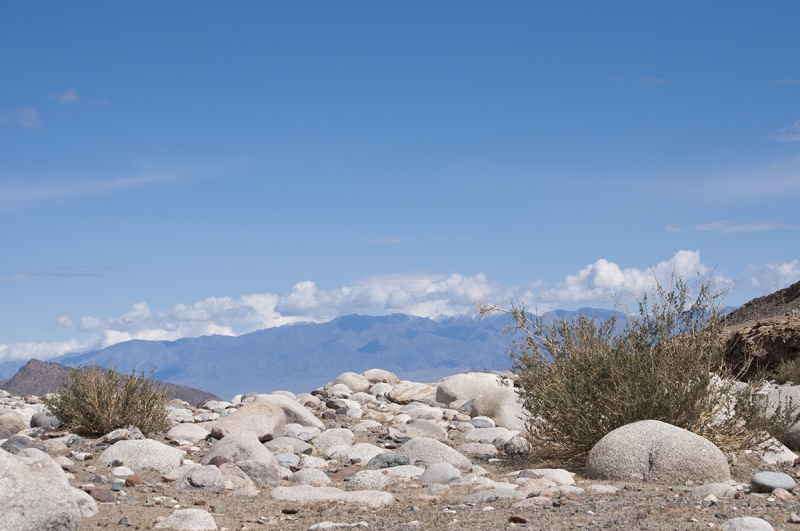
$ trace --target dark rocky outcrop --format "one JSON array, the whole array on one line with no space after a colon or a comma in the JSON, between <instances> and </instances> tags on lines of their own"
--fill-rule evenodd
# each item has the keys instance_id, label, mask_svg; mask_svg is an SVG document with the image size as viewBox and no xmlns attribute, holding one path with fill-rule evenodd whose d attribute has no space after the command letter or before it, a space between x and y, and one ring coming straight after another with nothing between
<instances>
[{"instance_id":1,"label":"dark rocky outcrop","mask_svg":"<svg viewBox=\"0 0 800 531\"><path fill-rule=\"evenodd\" d=\"M737 371L745 369L745 377L752 376L761 370L775 371L781 362L800 358L800 281L790 286L763 297L755 298L729 314L723 319L726 362Z\"/></svg>"},{"instance_id":2,"label":"dark rocky outcrop","mask_svg":"<svg viewBox=\"0 0 800 531\"><path fill-rule=\"evenodd\" d=\"M41 396L48 393L57 391L60 385L69 374L70 368L55 362L49 362L32 359L27 364L20 368L17 374L10 379L0 382L0 388L5 390L12 394L20 396L34 395ZM168 399L176 398L194 405L210 399L219 400L216 395L190 387L158 381L158 385L168 392Z\"/></svg>"}]
</instances>

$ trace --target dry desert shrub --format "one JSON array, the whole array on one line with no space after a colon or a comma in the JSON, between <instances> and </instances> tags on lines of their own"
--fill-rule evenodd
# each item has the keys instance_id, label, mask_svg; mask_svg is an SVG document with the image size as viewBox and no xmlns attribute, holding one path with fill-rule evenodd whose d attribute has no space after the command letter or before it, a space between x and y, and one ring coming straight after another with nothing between
<instances>
[{"instance_id":1,"label":"dry desert shrub","mask_svg":"<svg viewBox=\"0 0 800 531\"><path fill-rule=\"evenodd\" d=\"M649 419L660 420L705 436L725 451L752 447L767 440L771 434L779 437L800 415L791 404L768 417L766 401L757 394L758 388L737 382L724 364L719 338L721 328L719 306L721 295L712 291L711 279L703 283L696 297L691 297L689 286L681 278L673 276L669 290L658 284L638 299L638 313L629 315L621 323L615 318L600 322L583 315L570 321L562 319L547 323L526 311L524 305L513 305L510 310L479 303L482 315L497 311L510 314L515 323L506 330L522 338L512 342L509 352L514 362L512 370L519 376L520 395L529 417L527 423L534 446L544 455L584 455L608 432L632 422Z\"/></svg>"},{"instance_id":2,"label":"dry desert shrub","mask_svg":"<svg viewBox=\"0 0 800 531\"><path fill-rule=\"evenodd\" d=\"M68 380L61 385L57 394L45 399L45 406L64 424L82 433L98 435L105 434L118 428L131 425L137 427L145 434L161 431L168 427L168 423L165 408L167 393L156 386L156 382L150 379L152 371L147 375L133 371L131 375L123 378L114 368L107 370L93 365L87 368L71 369Z\"/></svg>"}]
</instances>

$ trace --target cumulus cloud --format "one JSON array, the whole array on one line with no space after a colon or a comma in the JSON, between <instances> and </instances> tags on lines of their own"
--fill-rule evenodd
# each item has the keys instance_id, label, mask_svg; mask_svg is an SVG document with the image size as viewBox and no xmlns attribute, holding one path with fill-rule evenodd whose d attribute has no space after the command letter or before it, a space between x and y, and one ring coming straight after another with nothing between
<instances>
[{"instance_id":1,"label":"cumulus cloud","mask_svg":"<svg viewBox=\"0 0 800 531\"><path fill-rule=\"evenodd\" d=\"M53 342L24 342L9 344L0 344L0 362L5 362L32 359L47 360L66 354L78 352L82 352L101 348L101 339L98 335L93 335L82 341L75 339L71 339L67 341Z\"/></svg>"},{"instance_id":2,"label":"cumulus cloud","mask_svg":"<svg viewBox=\"0 0 800 531\"><path fill-rule=\"evenodd\" d=\"M0 361L36 357L46 359L67 353L97 349L133 339L154 340L170 340L216 334L233 336L265 328L303 322L324 322L339 316L355 313L377 315L401 313L431 318L475 314L474 300L506 306L513 300L521 300L529 307L544 311L568 304L607 304L616 296L640 293L653 285L655 280L667 286L674 272L693 284L711 273L711 268L702 262L699 251L681 250L669 259L649 268L623 268L607 259L600 259L551 287L538 280L524 287L503 285L489 280L483 273L471 276L459 274L443 275L427 272L414 272L374 276L331 290L322 289L310 280L298 282L285 294L259 293L235 297L210 297L192 304L177 304L165 311L155 311L145 302L136 302L123 316L108 318L89 316L74 320L65 315L58 318L57 325L90 335L87 339L50 343L22 343L0 346ZM767 264L743 283L766 290L783 286L800 277L800 265L795 261L787 264ZM719 288L730 286L733 282L717 272L713 277Z\"/></svg>"},{"instance_id":3,"label":"cumulus cloud","mask_svg":"<svg viewBox=\"0 0 800 531\"><path fill-rule=\"evenodd\" d=\"M693 228L700 230L724 233L740 233L757 232L775 229L796 229L800 228L796 225L782 224L770 222L737 223L721 220L710 223L698 225Z\"/></svg>"},{"instance_id":4,"label":"cumulus cloud","mask_svg":"<svg viewBox=\"0 0 800 531\"><path fill-rule=\"evenodd\" d=\"M41 119L40 115L37 110L30 108L20 109L16 111L17 116L19 124L24 128L38 128L41 124Z\"/></svg>"},{"instance_id":5,"label":"cumulus cloud","mask_svg":"<svg viewBox=\"0 0 800 531\"><path fill-rule=\"evenodd\" d=\"M552 304L609 301L616 296L623 297L645 291L654 285L656 280L663 285L669 285L673 273L684 278L691 283L700 276L707 277L712 269L701 261L699 251L680 250L670 260L661 262L649 269L621 268L615 263L602 259L588 265L576 274L567 276L565 280L552 289L540 291L537 298L543 302ZM720 274L714 274L714 280L721 289L732 282Z\"/></svg>"},{"instance_id":6,"label":"cumulus cloud","mask_svg":"<svg viewBox=\"0 0 800 531\"><path fill-rule=\"evenodd\" d=\"M780 263L770 262L763 266L752 266L757 273L744 281L755 289L759 290L763 293L770 293L786 287L800 280L800 261L794 260L790 262Z\"/></svg>"}]
</instances>

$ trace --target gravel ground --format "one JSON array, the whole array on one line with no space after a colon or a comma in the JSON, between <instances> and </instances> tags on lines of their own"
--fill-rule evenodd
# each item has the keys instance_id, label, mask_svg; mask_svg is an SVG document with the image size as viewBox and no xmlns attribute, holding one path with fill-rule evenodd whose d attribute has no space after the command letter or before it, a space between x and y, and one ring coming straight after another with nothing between
<instances>
[{"instance_id":1,"label":"gravel ground","mask_svg":"<svg viewBox=\"0 0 800 531\"><path fill-rule=\"evenodd\" d=\"M724 499L715 504L692 499L688 487L616 482L590 481L582 477L575 463L561 463L561 467L577 472L575 479L579 488L600 482L621 488L616 494L601 495L591 494L553 497L554 507L512 509L513 501L502 499L482 504L463 504L462 499L476 492L472 486L453 485L444 493L433 492L414 481L398 481L387 489L398 501L393 506L374 510L332 502L320 506L289 504L271 499L268 487L262 488L258 497L246 498L228 492L191 494L181 493L156 472L137 471L144 481L144 485L123 488L116 503L98 503L99 515L82 521L80 529L93 529L99 526L126 529L150 529L161 519L172 513L175 507L204 509L212 514L219 528L228 530L255 529L308 530L314 524L325 521L350 524L365 522L369 529L400 530L464 529L469 530L521 529L540 530L595 529L692 530L715 528L726 520L738 516L764 517L776 529L800 529L800 524L789 523L790 513L800 512L797 495L788 501L762 494L749 494L747 486L753 473L762 470L779 470L796 477L798 469L763 465L755 456L740 454L731 468L733 479L745 486L735 499ZM94 459L76 463L73 484L79 487L92 483L99 487L109 488L110 468ZM512 471L543 466L519 458L488 461L472 459L488 471L488 477L501 482ZM87 439L71 450L92 452L96 441ZM347 481L335 479L331 485L347 490ZM198 461L207 447L201 442L201 453L186 457ZM375 442L375 437L362 436L360 442ZM340 468L362 470L357 464ZM513 514L518 517L519 524L509 520ZM124 518L128 518L130 525L118 524ZM550 467L558 467L558 463L546 463Z\"/></svg>"}]
</instances>

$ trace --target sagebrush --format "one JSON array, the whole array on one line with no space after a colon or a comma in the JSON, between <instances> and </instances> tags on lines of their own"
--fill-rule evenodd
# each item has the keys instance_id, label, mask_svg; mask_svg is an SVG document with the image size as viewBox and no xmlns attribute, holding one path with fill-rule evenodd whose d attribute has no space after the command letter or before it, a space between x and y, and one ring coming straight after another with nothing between
<instances>
[{"instance_id":1,"label":"sagebrush","mask_svg":"<svg viewBox=\"0 0 800 531\"><path fill-rule=\"evenodd\" d=\"M668 289L656 282L654 288L638 298L638 313L627 314L627 318L598 321L582 315L572 320L560 319L548 322L527 312L524 305L513 305L510 310L484 304L479 304L482 314L498 311L509 313L515 322L507 331L521 335L522 341L513 341L509 352L513 360L512 371L519 375L520 397L529 415L527 422L531 437L543 453L573 455L584 455L608 432L632 422L650 419L659 420L705 436L724 450L751 448L767 440L770 435L779 436L800 416L791 405L767 416L767 402L756 394L758 388L737 382L725 365L719 339L721 330L719 306L721 295L712 291L711 279L703 282L696 297L691 297L688 284L674 275Z\"/></svg>"},{"instance_id":2,"label":"sagebrush","mask_svg":"<svg viewBox=\"0 0 800 531\"><path fill-rule=\"evenodd\" d=\"M160 389L151 378L153 372L137 374L134 368L131 375L123 378L114 368L106 370L96 366L85 368L71 369L68 377L55 395L45 398L45 407L64 424L82 433L100 435L125 426L135 426L145 434L160 432L168 427L165 405L167 400L167 392Z\"/></svg>"}]
</instances>

